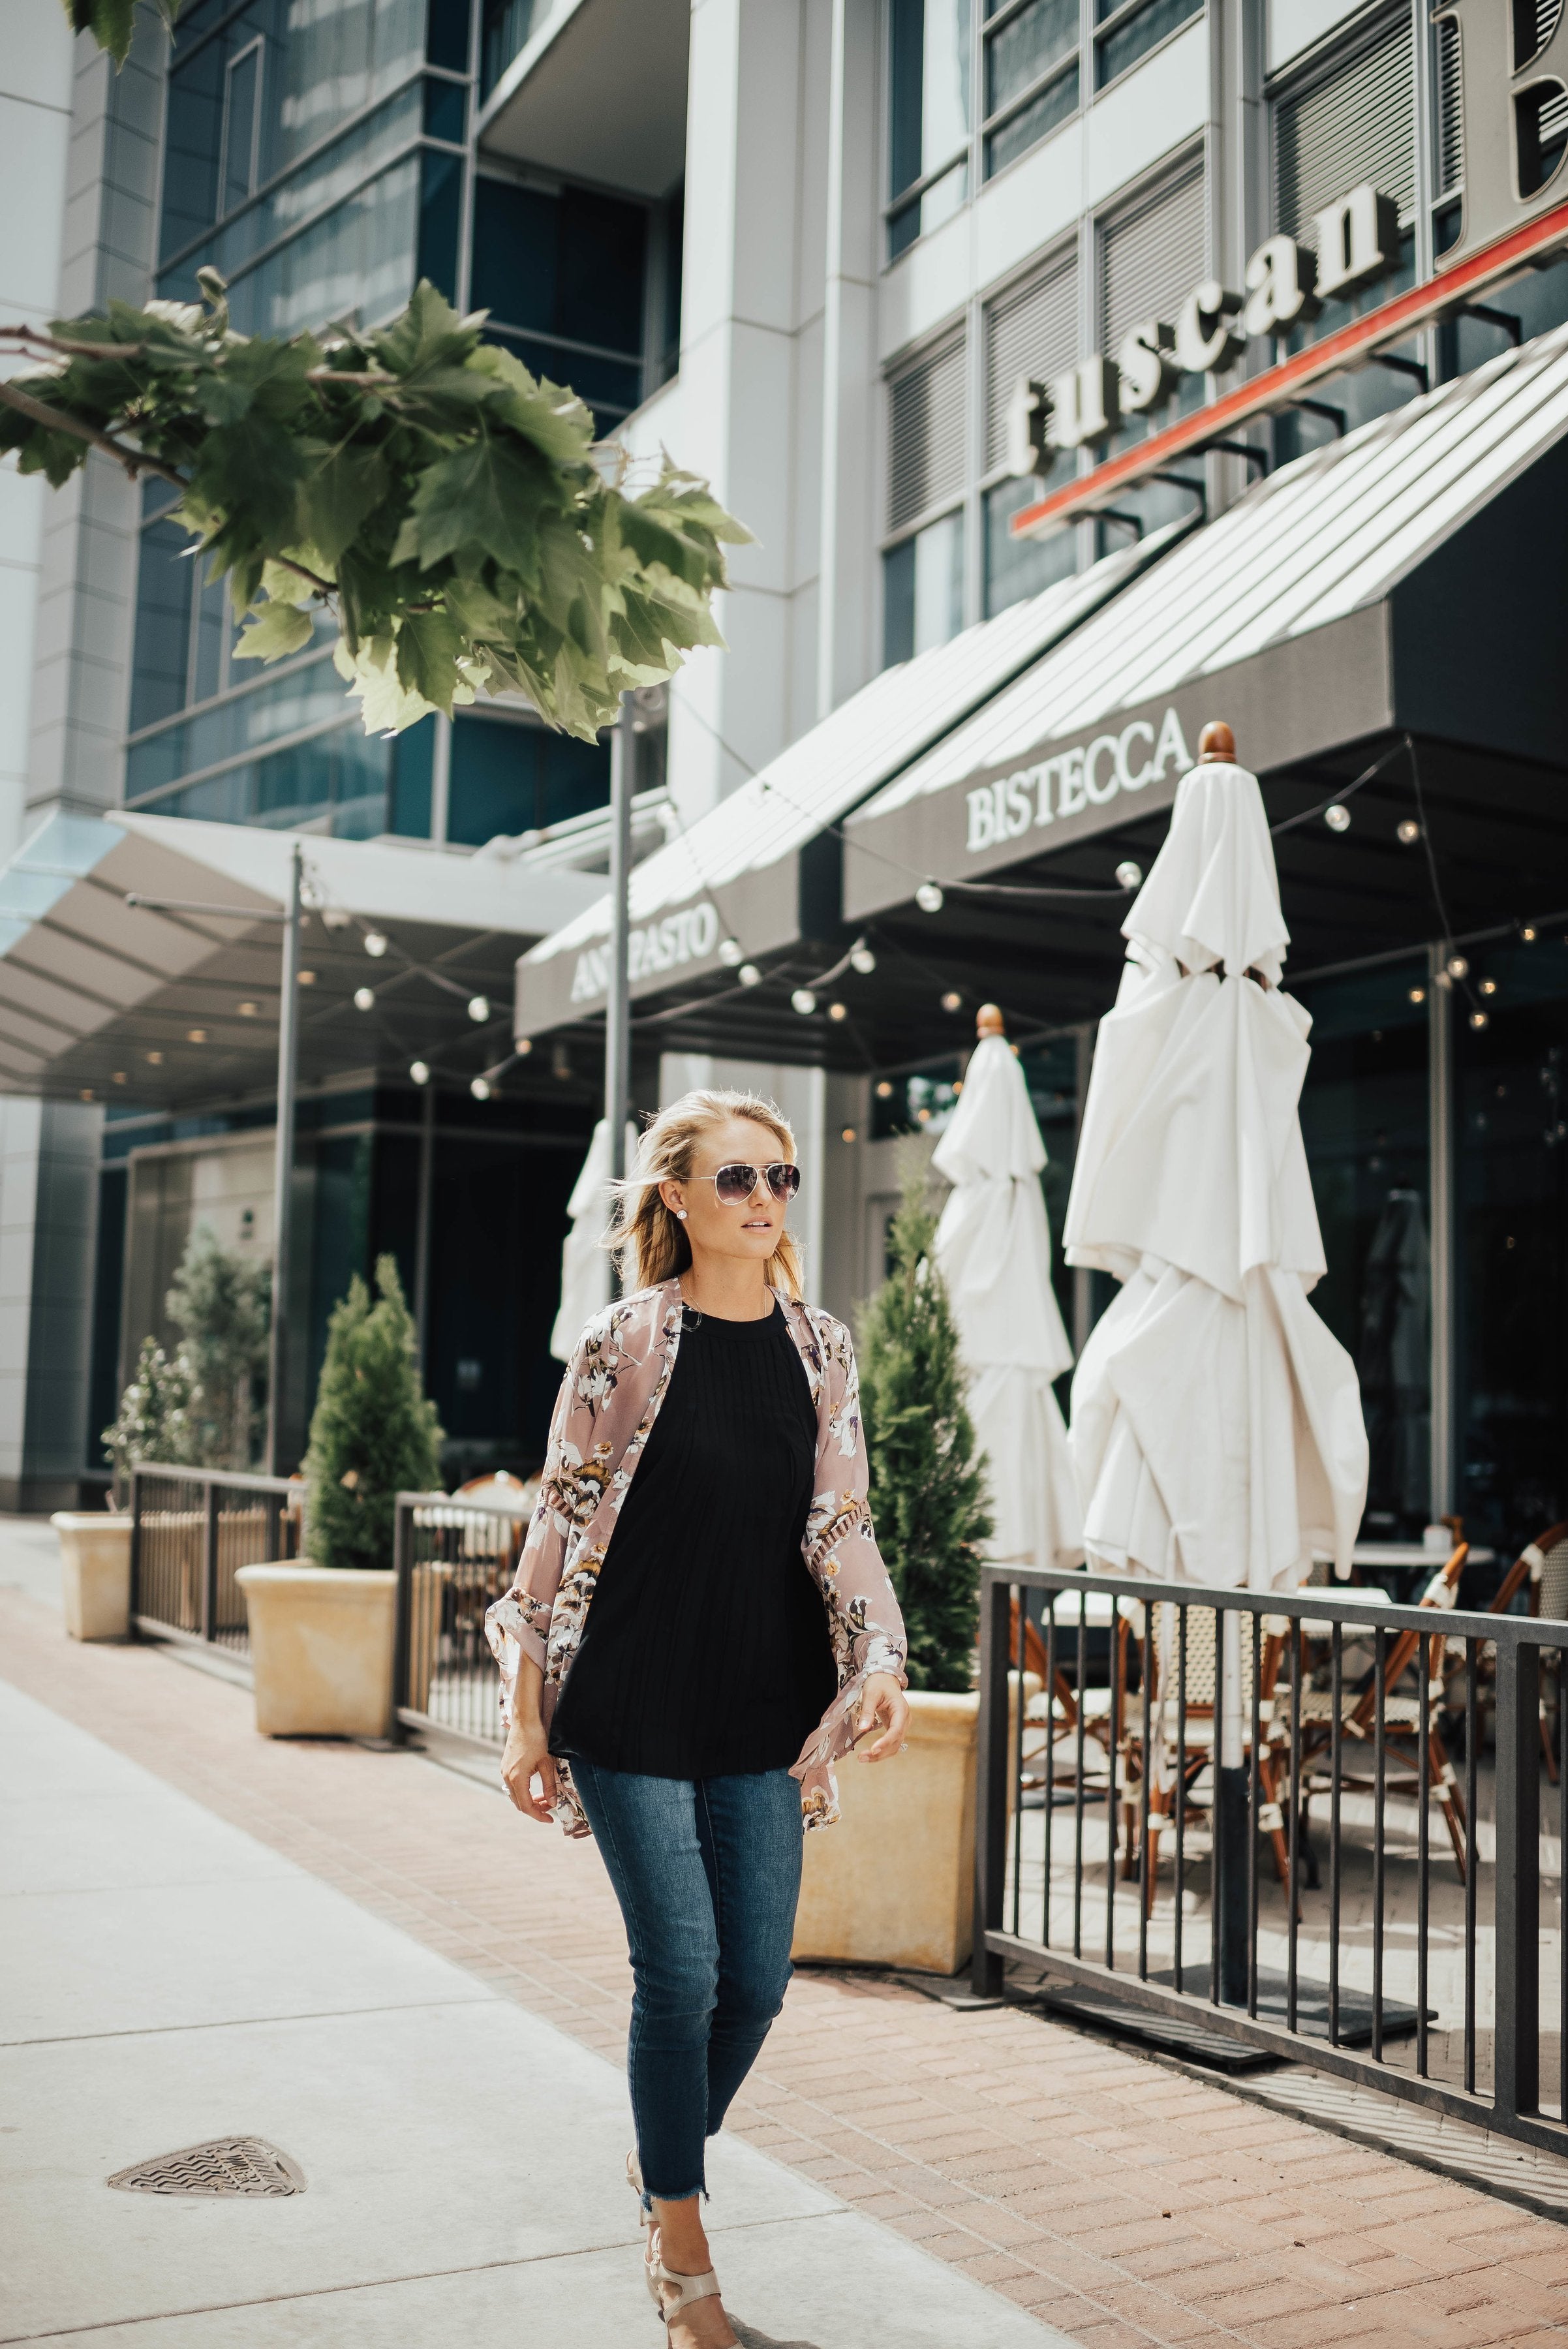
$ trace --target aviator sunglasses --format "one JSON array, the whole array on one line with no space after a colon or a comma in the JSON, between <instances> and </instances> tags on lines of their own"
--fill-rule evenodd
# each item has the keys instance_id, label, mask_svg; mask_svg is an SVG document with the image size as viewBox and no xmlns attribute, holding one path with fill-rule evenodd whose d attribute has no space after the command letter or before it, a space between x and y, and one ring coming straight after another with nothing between
<instances>
[{"instance_id":1,"label":"aviator sunglasses","mask_svg":"<svg viewBox=\"0 0 1568 2349\"><path fill-rule=\"evenodd\" d=\"M750 1199L761 1181L764 1181L774 1198L785 1203L796 1196L802 1177L797 1164L776 1161L760 1169L751 1164L734 1163L722 1165L713 1174L681 1178L687 1180L709 1180L714 1182L717 1199L723 1204L742 1204Z\"/></svg>"}]
</instances>

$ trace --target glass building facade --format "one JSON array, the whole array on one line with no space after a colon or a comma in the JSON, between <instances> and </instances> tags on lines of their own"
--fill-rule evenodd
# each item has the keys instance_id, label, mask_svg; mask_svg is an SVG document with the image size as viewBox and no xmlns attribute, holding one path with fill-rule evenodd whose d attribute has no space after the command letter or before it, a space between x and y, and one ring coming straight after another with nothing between
<instances>
[{"instance_id":1,"label":"glass building facade","mask_svg":"<svg viewBox=\"0 0 1568 2349\"><path fill-rule=\"evenodd\" d=\"M197 270L213 266L227 280L233 320L246 334L282 336L345 320L369 326L396 314L424 278L462 306L488 310L493 332L535 372L576 389L607 435L673 369L679 340L680 191L658 203L529 175L476 150L476 92L528 36L528 9L475 14L472 0L331 0L303 11L290 0L203 1L182 16L169 69L156 292L164 300L197 299ZM205 583L162 484L144 490L125 791L128 804L171 814L367 838L389 834L469 847L586 813L607 799L608 749L549 734L520 709L427 720L395 740L367 740L331 666L331 623L302 655L265 669L234 660L236 624L223 585Z\"/></svg>"}]
</instances>

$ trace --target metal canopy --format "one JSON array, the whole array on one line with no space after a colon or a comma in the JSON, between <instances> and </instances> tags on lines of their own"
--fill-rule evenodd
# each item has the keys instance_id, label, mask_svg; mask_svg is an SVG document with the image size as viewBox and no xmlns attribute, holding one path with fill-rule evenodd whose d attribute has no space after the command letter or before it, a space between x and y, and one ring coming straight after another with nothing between
<instances>
[{"instance_id":1,"label":"metal canopy","mask_svg":"<svg viewBox=\"0 0 1568 2349\"><path fill-rule=\"evenodd\" d=\"M958 886L1045 850L1071 846L1170 803L1208 716L1230 719L1245 761L1260 772L1322 756L1339 744L1402 722L1552 758L1559 720L1523 678L1480 674L1472 624L1452 647L1459 677L1424 676L1419 639L1401 643L1389 612L1395 593L1568 432L1568 329L1559 329L1283 468L1179 548L846 821L843 916L850 923L907 899L922 877ZM1507 593L1544 546L1545 529L1521 514L1521 547L1493 578L1479 574L1451 581L1460 612ZM1445 704L1439 725L1417 700Z\"/></svg>"},{"instance_id":2,"label":"metal canopy","mask_svg":"<svg viewBox=\"0 0 1568 2349\"><path fill-rule=\"evenodd\" d=\"M119 811L112 817L52 816L0 870L0 1087L11 1092L178 1108L275 1087L283 908L294 834ZM436 1074L462 1081L508 1054L512 969L520 942L541 932L565 904L596 898L603 879L566 867L539 852L462 857L411 843L360 843L304 836L309 911L301 961L311 974L301 1027L301 1078L306 1083L425 1061ZM132 892L169 905L225 908L218 914L128 905ZM368 1014L353 1007L355 989L370 986L377 999ZM494 1007L483 1023L470 1017L468 1003L482 995ZM367 952L367 932L389 941L379 957Z\"/></svg>"},{"instance_id":3,"label":"metal canopy","mask_svg":"<svg viewBox=\"0 0 1568 2349\"><path fill-rule=\"evenodd\" d=\"M1087 618L1177 543L1192 525L1183 520L909 661L885 670L719 804L635 868L630 884L633 999L652 998L712 973L732 986L734 963L759 960L834 930L840 916L836 837L824 831ZM603 1012L611 902L607 895L548 936L517 964L515 1034L531 1038Z\"/></svg>"}]
</instances>

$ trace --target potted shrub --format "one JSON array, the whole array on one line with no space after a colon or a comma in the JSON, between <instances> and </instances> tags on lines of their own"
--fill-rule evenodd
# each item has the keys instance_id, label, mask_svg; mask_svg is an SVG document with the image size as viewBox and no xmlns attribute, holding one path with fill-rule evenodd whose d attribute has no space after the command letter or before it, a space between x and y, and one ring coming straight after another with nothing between
<instances>
[{"instance_id":1,"label":"potted shrub","mask_svg":"<svg viewBox=\"0 0 1568 2349\"><path fill-rule=\"evenodd\" d=\"M263 1733L381 1737L391 1728L395 1580L391 1564L395 1496L400 1488L431 1489L438 1474L441 1434L433 1406L424 1396L415 1352L415 1334L391 1256L376 1264L377 1302L358 1275L332 1315L306 1462L306 1556L296 1563L249 1565L238 1571L249 1619L257 1727Z\"/></svg>"},{"instance_id":2,"label":"potted shrub","mask_svg":"<svg viewBox=\"0 0 1568 2349\"><path fill-rule=\"evenodd\" d=\"M842 1819L832 1830L807 1836L794 1953L800 1958L903 1966L950 1975L966 1963L971 1948L974 1809L979 1697L973 1687L981 1546L992 1529L950 1303L930 1254L937 1216L923 1163L910 1177L889 1234L894 1268L864 1313L858 1350L876 1532L900 1600L909 1636L911 1719L906 1753L896 1760L865 1768L848 1757L838 1768Z\"/></svg>"}]
</instances>

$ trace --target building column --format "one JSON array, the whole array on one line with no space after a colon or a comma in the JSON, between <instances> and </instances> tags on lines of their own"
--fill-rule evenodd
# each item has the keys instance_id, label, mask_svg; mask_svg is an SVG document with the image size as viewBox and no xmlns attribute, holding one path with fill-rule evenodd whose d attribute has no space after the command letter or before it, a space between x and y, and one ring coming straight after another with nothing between
<instances>
[{"instance_id":1,"label":"building column","mask_svg":"<svg viewBox=\"0 0 1568 2349\"><path fill-rule=\"evenodd\" d=\"M747 525L758 543L729 551L732 585L715 608L729 650L697 653L671 684L668 779L681 816L690 823L764 763L815 718L816 597L828 71L828 0L695 0L691 18L680 395L680 462L707 475L720 502Z\"/></svg>"},{"instance_id":2,"label":"building column","mask_svg":"<svg viewBox=\"0 0 1568 2349\"><path fill-rule=\"evenodd\" d=\"M825 717L877 672L876 550L879 376L877 351L877 295L882 228L877 193L877 0L833 0L822 363L822 470L815 717Z\"/></svg>"},{"instance_id":3,"label":"building column","mask_svg":"<svg viewBox=\"0 0 1568 2349\"><path fill-rule=\"evenodd\" d=\"M93 1106L16 1099L0 1099L0 1509L37 1512L78 1506L90 1444L99 1433L87 1426L102 1110Z\"/></svg>"}]
</instances>

